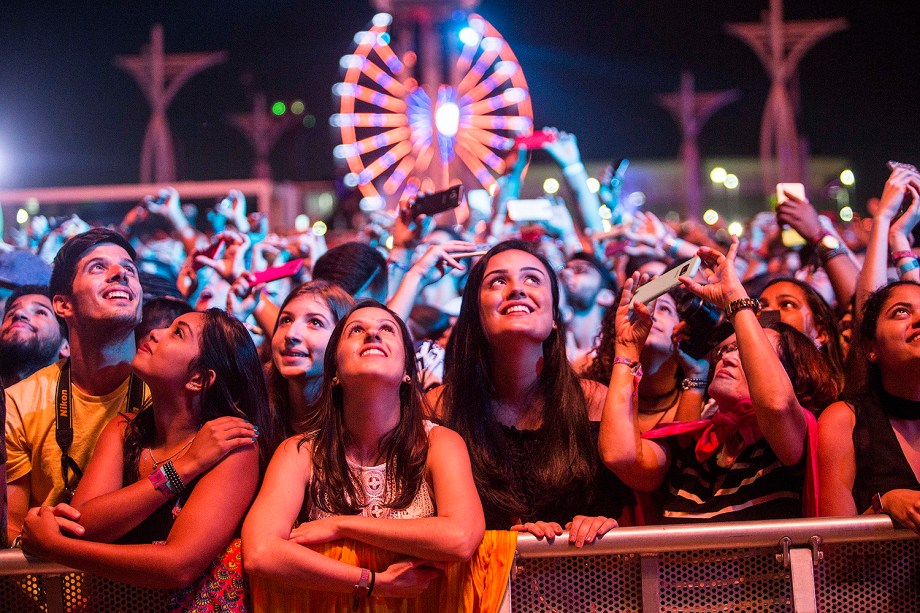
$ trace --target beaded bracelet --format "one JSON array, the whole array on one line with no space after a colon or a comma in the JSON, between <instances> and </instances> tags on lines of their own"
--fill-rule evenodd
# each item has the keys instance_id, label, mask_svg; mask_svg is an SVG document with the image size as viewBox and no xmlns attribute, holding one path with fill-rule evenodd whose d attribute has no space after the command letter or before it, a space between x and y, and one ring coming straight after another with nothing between
<instances>
[{"instance_id":1,"label":"beaded bracelet","mask_svg":"<svg viewBox=\"0 0 920 613\"><path fill-rule=\"evenodd\" d=\"M917 256L910 250L903 250L901 251L895 251L890 254L891 260L892 262L896 263L898 260L906 258L916 258Z\"/></svg>"},{"instance_id":2,"label":"beaded bracelet","mask_svg":"<svg viewBox=\"0 0 920 613\"><path fill-rule=\"evenodd\" d=\"M148 476L148 478L156 490L162 494L167 500L173 498L176 494L171 487L168 478L161 467L151 472Z\"/></svg>"},{"instance_id":3,"label":"beaded bracelet","mask_svg":"<svg viewBox=\"0 0 920 613\"><path fill-rule=\"evenodd\" d=\"M902 276L911 271L915 269L920 268L920 262L915 255L912 259L908 260L902 264L897 267L898 273Z\"/></svg>"},{"instance_id":4,"label":"beaded bracelet","mask_svg":"<svg viewBox=\"0 0 920 613\"><path fill-rule=\"evenodd\" d=\"M175 469L171 461L164 463L161 468L169 484L170 489L176 493L177 495L182 493L185 489L185 485L178 473Z\"/></svg>"}]
</instances>

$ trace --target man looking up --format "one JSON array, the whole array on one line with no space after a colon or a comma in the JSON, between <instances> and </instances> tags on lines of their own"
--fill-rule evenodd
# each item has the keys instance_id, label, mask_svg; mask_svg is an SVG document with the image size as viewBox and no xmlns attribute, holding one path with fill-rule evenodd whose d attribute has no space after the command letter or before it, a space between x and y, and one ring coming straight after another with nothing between
<instances>
[{"instance_id":1,"label":"man looking up","mask_svg":"<svg viewBox=\"0 0 920 613\"><path fill-rule=\"evenodd\" d=\"M566 302L572 313L571 319L566 322L567 332L567 348L570 361L577 365L576 370L585 360L589 361L606 309L615 302L616 296L615 282L612 275L596 257L584 252L578 252L571 256L564 269L559 273L561 284L565 291Z\"/></svg>"},{"instance_id":2,"label":"man looking up","mask_svg":"<svg viewBox=\"0 0 920 613\"><path fill-rule=\"evenodd\" d=\"M16 288L6 301L3 319L0 325L0 384L9 387L44 367L51 365L61 357L69 356L66 323L55 315L48 286L27 285Z\"/></svg>"},{"instance_id":3,"label":"man looking up","mask_svg":"<svg viewBox=\"0 0 920 613\"><path fill-rule=\"evenodd\" d=\"M137 410L144 400L145 391L142 383L131 375L131 361L135 353L134 329L141 320L142 292L134 259L135 251L120 234L104 228L97 228L70 238L55 257L50 284L54 312L67 324L71 357L40 370L7 390L6 442L8 455L6 464L9 523L8 531L12 540L20 531L28 507L68 502L91 455L102 428L119 412Z\"/></svg>"}]
</instances>

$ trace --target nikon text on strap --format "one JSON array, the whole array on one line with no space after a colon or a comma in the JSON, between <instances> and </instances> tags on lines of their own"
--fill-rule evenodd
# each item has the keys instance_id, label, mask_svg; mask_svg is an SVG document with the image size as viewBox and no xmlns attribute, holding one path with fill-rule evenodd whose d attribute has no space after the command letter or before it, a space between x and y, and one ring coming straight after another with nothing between
<instances>
[{"instance_id":1,"label":"nikon text on strap","mask_svg":"<svg viewBox=\"0 0 920 613\"><path fill-rule=\"evenodd\" d=\"M62 366L57 385L55 399L56 423L55 439L61 451L61 471L64 488L65 502L69 503L72 499L74 491L82 475L82 470L74 459L69 456L69 450L73 442L73 418L72 414L73 406L73 397L70 369L70 361L68 358ZM127 398L126 412L137 412L143 407L143 382L131 373ZM70 472L74 473L74 482L70 483Z\"/></svg>"}]
</instances>

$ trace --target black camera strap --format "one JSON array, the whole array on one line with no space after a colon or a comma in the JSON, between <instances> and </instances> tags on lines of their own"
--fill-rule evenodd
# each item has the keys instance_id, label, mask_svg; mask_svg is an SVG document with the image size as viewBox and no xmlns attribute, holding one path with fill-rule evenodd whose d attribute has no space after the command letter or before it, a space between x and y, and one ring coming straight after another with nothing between
<instances>
[{"instance_id":1,"label":"black camera strap","mask_svg":"<svg viewBox=\"0 0 920 613\"><path fill-rule=\"evenodd\" d=\"M69 450L73 442L74 435L72 413L73 408L70 360L66 359L62 366L57 385L55 397L56 423L55 439L61 451L61 468L66 500L69 503L77 484L82 476L82 470L73 458L69 457ZM144 386L142 381L132 373L130 376L126 412L138 412L143 406ZM75 477L74 483L70 483L69 474L71 470Z\"/></svg>"}]
</instances>

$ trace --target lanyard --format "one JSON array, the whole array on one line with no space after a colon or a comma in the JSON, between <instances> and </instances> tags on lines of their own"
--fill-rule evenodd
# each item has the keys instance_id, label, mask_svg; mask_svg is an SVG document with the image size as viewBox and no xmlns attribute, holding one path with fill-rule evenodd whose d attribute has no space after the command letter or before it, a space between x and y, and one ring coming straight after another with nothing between
<instances>
[{"instance_id":1,"label":"lanyard","mask_svg":"<svg viewBox=\"0 0 920 613\"><path fill-rule=\"evenodd\" d=\"M61 469L64 486L65 502L69 503L73 497L74 491L82 475L82 470L73 458L69 457L69 450L73 442L74 435L72 421L73 397L70 369L70 362L68 358L62 366L57 385L55 397L56 423L55 439L61 451ZM143 407L144 386L142 381L131 373L127 398L126 412L137 412ZM70 471L74 473L74 483L70 482Z\"/></svg>"}]
</instances>

